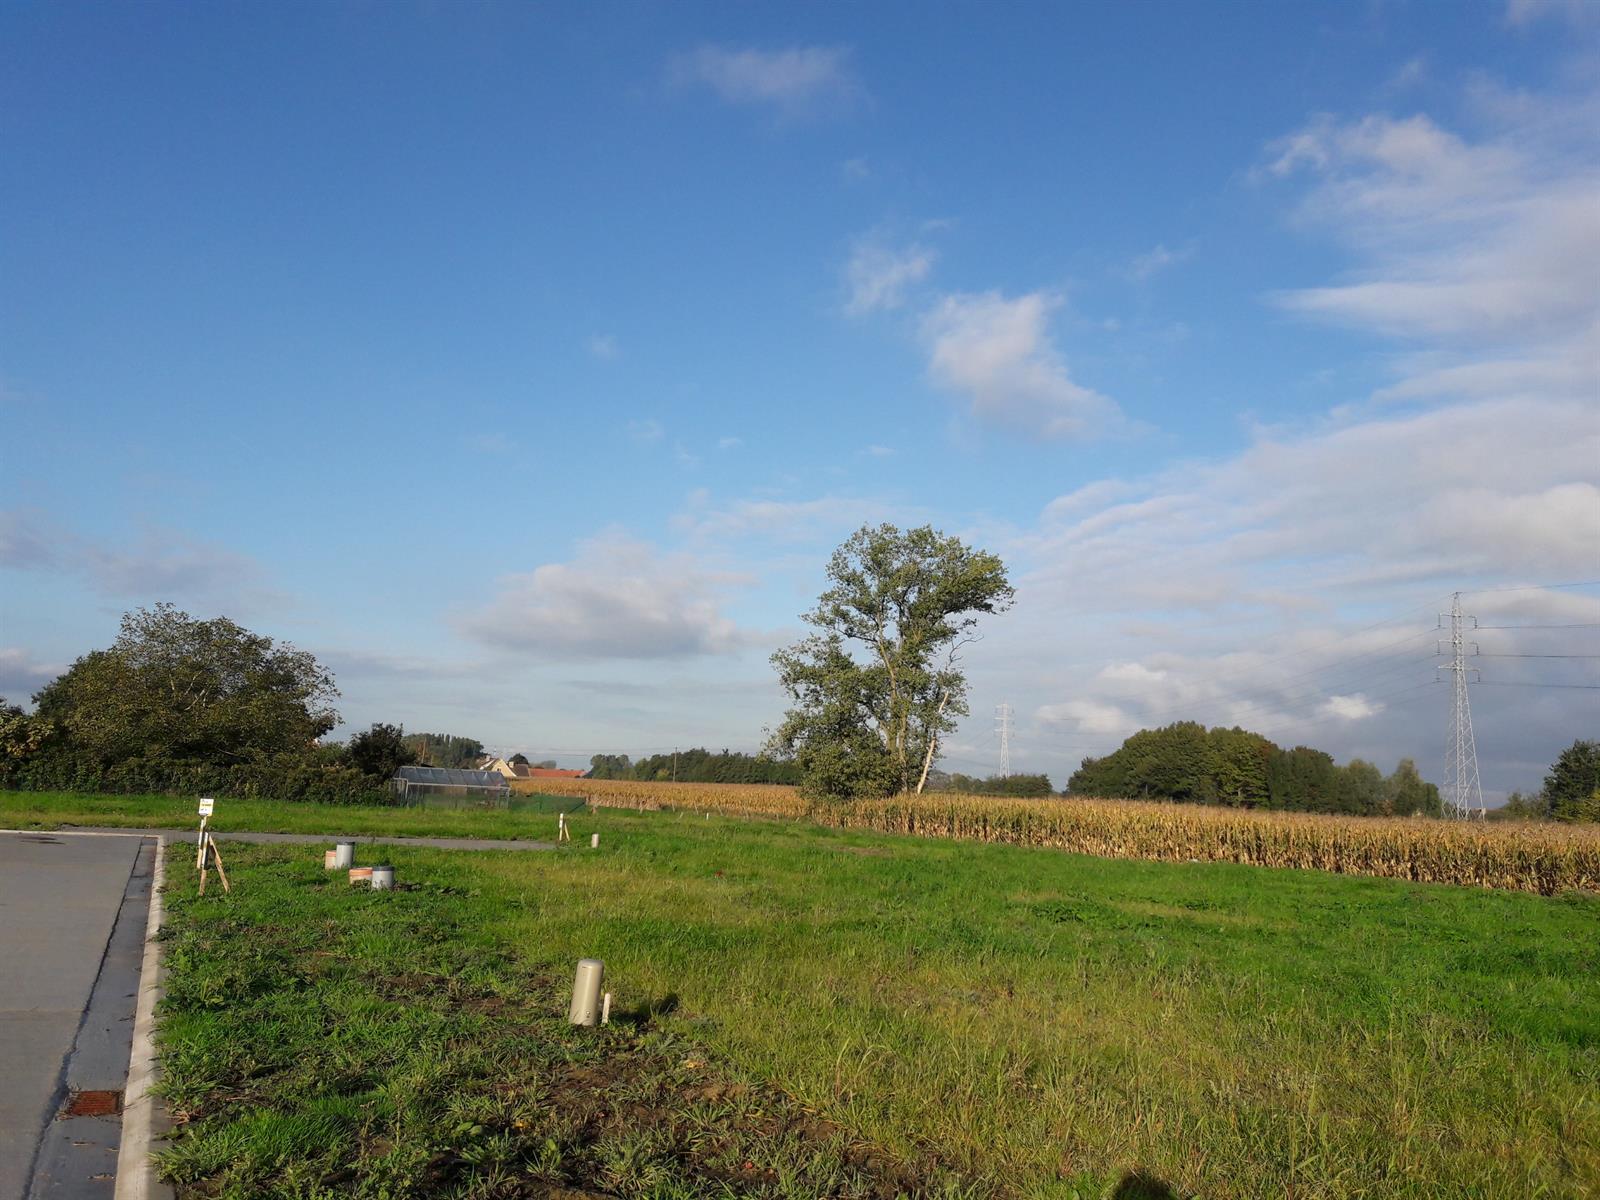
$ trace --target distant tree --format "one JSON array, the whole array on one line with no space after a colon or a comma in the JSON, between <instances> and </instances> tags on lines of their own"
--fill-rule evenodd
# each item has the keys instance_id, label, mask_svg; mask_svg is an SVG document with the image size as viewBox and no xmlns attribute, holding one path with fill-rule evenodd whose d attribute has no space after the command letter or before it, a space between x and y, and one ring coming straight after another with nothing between
<instances>
[{"instance_id":1,"label":"distant tree","mask_svg":"<svg viewBox=\"0 0 1600 1200\"><path fill-rule=\"evenodd\" d=\"M796 763L725 749L713 754L708 748L697 747L642 758L633 764L631 777L642 780L690 782L795 784L799 782L800 773Z\"/></svg>"},{"instance_id":2,"label":"distant tree","mask_svg":"<svg viewBox=\"0 0 1600 1200\"><path fill-rule=\"evenodd\" d=\"M1383 811L1384 783L1382 773L1375 765L1358 758L1337 770L1334 811L1360 815L1375 815Z\"/></svg>"},{"instance_id":3,"label":"distant tree","mask_svg":"<svg viewBox=\"0 0 1600 1200\"><path fill-rule=\"evenodd\" d=\"M415 761L423 765L445 768L472 768L481 760L484 754L482 743L473 738L447 734L423 733L405 734L404 742L415 756Z\"/></svg>"},{"instance_id":4,"label":"distant tree","mask_svg":"<svg viewBox=\"0 0 1600 1200\"><path fill-rule=\"evenodd\" d=\"M416 755L407 744L401 727L376 722L368 730L355 734L350 740L347 751L350 762L364 774L383 780L391 778L399 767L416 763Z\"/></svg>"},{"instance_id":5,"label":"distant tree","mask_svg":"<svg viewBox=\"0 0 1600 1200\"><path fill-rule=\"evenodd\" d=\"M591 768L588 777L596 779L632 779L633 766L629 755L623 754L598 754L591 757Z\"/></svg>"},{"instance_id":6,"label":"distant tree","mask_svg":"<svg viewBox=\"0 0 1600 1200\"><path fill-rule=\"evenodd\" d=\"M1303 746L1297 746L1288 750L1280 750L1272 755L1267 764L1268 808L1293 811L1336 811L1338 778L1336 765L1332 757L1324 752Z\"/></svg>"},{"instance_id":7,"label":"distant tree","mask_svg":"<svg viewBox=\"0 0 1600 1200\"><path fill-rule=\"evenodd\" d=\"M1576 740L1571 747L1561 753L1544 780L1543 798L1553 819L1565 822L1600 822L1600 740Z\"/></svg>"},{"instance_id":8,"label":"distant tree","mask_svg":"<svg viewBox=\"0 0 1600 1200\"><path fill-rule=\"evenodd\" d=\"M525 755L519 752L514 754L506 761L511 765L530 765L529 761Z\"/></svg>"},{"instance_id":9,"label":"distant tree","mask_svg":"<svg viewBox=\"0 0 1600 1200\"><path fill-rule=\"evenodd\" d=\"M1489 820L1526 821L1547 821L1551 819L1550 807L1541 794L1528 795L1518 791L1513 791L1501 807L1489 810L1486 815Z\"/></svg>"},{"instance_id":10,"label":"distant tree","mask_svg":"<svg viewBox=\"0 0 1600 1200\"><path fill-rule=\"evenodd\" d=\"M830 585L805 619L817 632L771 657L792 706L768 744L773 755L797 762L805 792L814 798L835 800L921 790L941 739L967 711L965 674L957 667L958 650L973 638L979 616L1009 609L1014 593L1000 558L924 527L903 532L890 524L860 529L835 552L826 570Z\"/></svg>"},{"instance_id":11,"label":"distant tree","mask_svg":"<svg viewBox=\"0 0 1600 1200\"><path fill-rule=\"evenodd\" d=\"M1217 802L1228 806L1252 807L1266 803L1268 798L1267 779L1267 761L1278 748L1264 736L1236 727L1230 728L1213 728L1208 735L1214 782L1213 789Z\"/></svg>"},{"instance_id":12,"label":"distant tree","mask_svg":"<svg viewBox=\"0 0 1600 1200\"><path fill-rule=\"evenodd\" d=\"M1412 758L1402 758L1395 770L1384 782L1383 797L1383 810L1398 816L1420 815L1442 816L1442 800L1437 786L1423 780Z\"/></svg>"},{"instance_id":13,"label":"distant tree","mask_svg":"<svg viewBox=\"0 0 1600 1200\"><path fill-rule=\"evenodd\" d=\"M99 769L136 758L230 764L282 753L302 753L338 722L331 701L338 695L331 675L308 653L250 632L224 617L199 621L165 603L126 614L113 647L85 655L36 695L37 716L60 732L76 758Z\"/></svg>"},{"instance_id":14,"label":"distant tree","mask_svg":"<svg viewBox=\"0 0 1600 1200\"><path fill-rule=\"evenodd\" d=\"M930 790L942 790L965 794L1022 797L1040 797L1053 795L1053 788L1047 774L1014 774L1007 776L993 775L982 779L959 774L947 776L945 785Z\"/></svg>"}]
</instances>

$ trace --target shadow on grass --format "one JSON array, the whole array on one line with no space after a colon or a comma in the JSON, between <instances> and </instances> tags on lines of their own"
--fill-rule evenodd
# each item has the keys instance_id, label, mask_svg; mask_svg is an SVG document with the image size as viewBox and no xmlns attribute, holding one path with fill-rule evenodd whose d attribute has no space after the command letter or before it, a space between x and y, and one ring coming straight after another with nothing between
<instances>
[{"instance_id":1,"label":"shadow on grass","mask_svg":"<svg viewBox=\"0 0 1600 1200\"><path fill-rule=\"evenodd\" d=\"M673 1013L680 1006L680 999L677 993L669 993L657 999L648 1000L634 1008L615 1011L612 1015L613 1022L628 1024L640 1028L646 1027L659 1018Z\"/></svg>"},{"instance_id":2,"label":"shadow on grass","mask_svg":"<svg viewBox=\"0 0 1600 1200\"><path fill-rule=\"evenodd\" d=\"M1141 1169L1127 1173L1121 1180L1112 1195L1112 1200L1179 1200L1178 1194L1167 1183Z\"/></svg>"}]
</instances>

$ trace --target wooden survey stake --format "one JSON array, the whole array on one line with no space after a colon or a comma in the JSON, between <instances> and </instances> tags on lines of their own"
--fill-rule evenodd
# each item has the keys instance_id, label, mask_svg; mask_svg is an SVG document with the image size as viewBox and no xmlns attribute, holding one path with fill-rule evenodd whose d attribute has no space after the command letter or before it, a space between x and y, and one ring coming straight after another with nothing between
<instances>
[{"instance_id":1,"label":"wooden survey stake","mask_svg":"<svg viewBox=\"0 0 1600 1200\"><path fill-rule=\"evenodd\" d=\"M202 798L199 802L200 827L197 842L197 855L196 866L200 874L199 895L204 895L208 871L213 859L216 870L225 892L231 892L231 886L226 875L222 857L213 837L207 828L209 817L214 814L215 802L214 798Z\"/></svg>"},{"instance_id":2,"label":"wooden survey stake","mask_svg":"<svg viewBox=\"0 0 1600 1200\"><path fill-rule=\"evenodd\" d=\"M231 894L231 885L226 874L220 850L211 834L206 833L203 840L201 856L199 894L204 896L209 866L214 865L225 892Z\"/></svg>"}]
</instances>

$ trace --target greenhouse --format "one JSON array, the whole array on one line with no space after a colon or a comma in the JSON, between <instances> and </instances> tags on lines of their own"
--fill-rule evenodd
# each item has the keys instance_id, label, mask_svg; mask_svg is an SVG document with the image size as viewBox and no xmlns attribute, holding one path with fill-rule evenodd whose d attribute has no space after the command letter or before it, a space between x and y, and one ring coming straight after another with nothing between
<instances>
[{"instance_id":1,"label":"greenhouse","mask_svg":"<svg viewBox=\"0 0 1600 1200\"><path fill-rule=\"evenodd\" d=\"M510 793L508 781L496 772L465 769L418 766L402 766L390 781L392 790L403 804L448 807L507 807Z\"/></svg>"}]
</instances>

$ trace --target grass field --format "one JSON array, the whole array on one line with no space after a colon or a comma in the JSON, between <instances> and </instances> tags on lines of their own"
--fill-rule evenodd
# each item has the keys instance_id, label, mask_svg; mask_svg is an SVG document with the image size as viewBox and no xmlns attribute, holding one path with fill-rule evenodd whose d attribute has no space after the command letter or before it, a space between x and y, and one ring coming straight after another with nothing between
<instances>
[{"instance_id":1,"label":"grass field","mask_svg":"<svg viewBox=\"0 0 1600 1200\"><path fill-rule=\"evenodd\" d=\"M178 935L204 927L211 942L174 975L237 959L238 982L173 1003L166 1017L175 1099L205 1117L178 1144L198 1195L218 1192L226 1146L298 1147L327 1142L339 1162L263 1168L232 1195L388 1194L532 1195L554 1183L634 1195L757 1193L798 1196L967 1187L970 1195L1283 1197L1577 1197L1600 1192L1600 896L1570 893L1554 897L1231 865L1097 859L1051 851L669 813L596 812L577 819L578 848L535 855L384 851L418 889L383 898L326 886L311 857L276 848L239 851L235 897L174 904ZM620 1149L615 1103L582 1102L609 1115L571 1130L551 1125L567 1068L604 1081L614 1053L648 1060L622 1071L666 1118ZM611 1049L566 1041L559 1015L573 960L601 956L622 1010L658 1014ZM516 1118L480 1096L501 1070L500 1034L522 1046L533 1107ZM528 837L551 832L519 814L388 814L418 832L461 832L457 819ZM295 990L340 963L357 991L314 1017L296 1017ZM348 833L372 814L277 811L262 826ZM62 820L72 800L6 796L7 824ZM239 1042L229 1073L198 1052L231 1020ZM703 1099L760 1096L766 1084L788 1096L708 1115ZM380 978L408 956L417 963L402 995L386 995ZM472 1031L427 1025L469 1002ZM465 1085L395 1083L400 1068ZM682 1077L684 1062L706 1063L707 1089ZM424 1045L436 1066L393 1050ZM239 824L257 815L238 804L223 818ZM487 1105L457 1118L448 1103Z\"/></svg>"}]
</instances>

